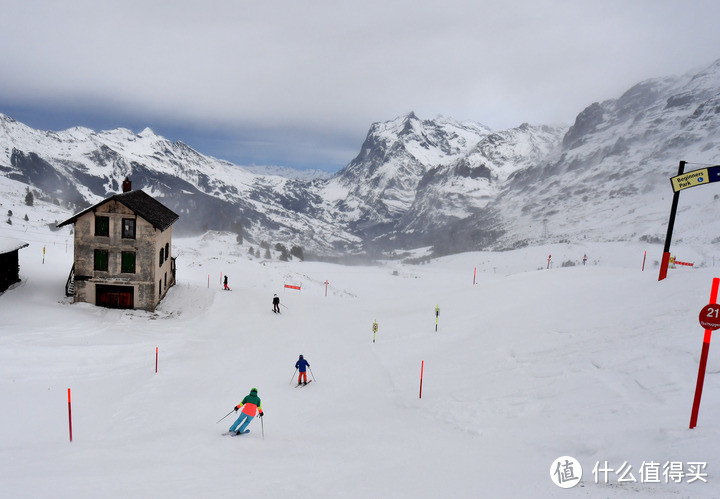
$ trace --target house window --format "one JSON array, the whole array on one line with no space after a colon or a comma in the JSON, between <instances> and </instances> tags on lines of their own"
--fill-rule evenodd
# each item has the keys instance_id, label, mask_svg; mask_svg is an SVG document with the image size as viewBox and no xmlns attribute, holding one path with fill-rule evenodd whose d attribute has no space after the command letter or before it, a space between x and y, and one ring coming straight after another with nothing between
<instances>
[{"instance_id":1,"label":"house window","mask_svg":"<svg viewBox=\"0 0 720 499\"><path fill-rule=\"evenodd\" d=\"M101 216L95 216L95 236L105 236L105 237L109 236L109 217Z\"/></svg>"},{"instance_id":2,"label":"house window","mask_svg":"<svg viewBox=\"0 0 720 499\"><path fill-rule=\"evenodd\" d=\"M167 288L167 271L164 275L164 280L165 288Z\"/></svg>"},{"instance_id":3,"label":"house window","mask_svg":"<svg viewBox=\"0 0 720 499\"><path fill-rule=\"evenodd\" d=\"M108 250L96 249L94 251L94 270L99 271L108 271Z\"/></svg>"},{"instance_id":4,"label":"house window","mask_svg":"<svg viewBox=\"0 0 720 499\"><path fill-rule=\"evenodd\" d=\"M161 248L159 254L159 266L161 267L164 262L164 248Z\"/></svg>"},{"instance_id":5,"label":"house window","mask_svg":"<svg viewBox=\"0 0 720 499\"><path fill-rule=\"evenodd\" d=\"M135 268L136 256L135 252L121 252L121 273L135 273Z\"/></svg>"},{"instance_id":6,"label":"house window","mask_svg":"<svg viewBox=\"0 0 720 499\"><path fill-rule=\"evenodd\" d=\"M159 297L162 297L162 280L160 280L158 285L159 293Z\"/></svg>"},{"instance_id":7,"label":"house window","mask_svg":"<svg viewBox=\"0 0 720 499\"><path fill-rule=\"evenodd\" d=\"M135 219L122 219L122 238L126 238L135 239L136 235Z\"/></svg>"}]
</instances>

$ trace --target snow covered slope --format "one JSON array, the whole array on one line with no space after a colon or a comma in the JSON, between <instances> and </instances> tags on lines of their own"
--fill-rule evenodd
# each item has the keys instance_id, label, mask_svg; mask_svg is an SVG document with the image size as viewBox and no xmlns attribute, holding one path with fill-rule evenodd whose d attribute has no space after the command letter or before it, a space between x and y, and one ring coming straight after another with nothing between
<instances>
[{"instance_id":1,"label":"snow covered slope","mask_svg":"<svg viewBox=\"0 0 720 499\"><path fill-rule=\"evenodd\" d=\"M677 249L700 268L674 270L662 284L656 281L660 246L619 243L555 244L499 253L481 252L459 254L416 266L389 263L373 267L347 267L321 263L268 261L247 255L247 243L238 247L231 233L174 240L179 279L156 312L108 310L85 304L70 304L62 292L72 256L65 248L66 231L51 232L41 221L56 216L44 210L56 205L40 202L25 213L16 207L12 225L0 223L0 238L21 229L31 246L20 250L20 283L0 296L0 474L4 496L18 498L170 497L177 498L238 496L319 498L510 497L716 497L718 486L720 388L718 355L711 349L698 429L687 430L703 332L696 321L720 262L712 247L679 243ZM256 386L266 416L252 421L249 434L236 438L223 436L235 415L216 424ZM584 469L581 484L568 492L553 484L549 469L564 454L576 458ZM702 479L666 483L661 470L672 462L689 472L691 463L704 463ZM294 364L301 353L310 361L313 384L293 389ZM629 465L635 481L621 482L619 472L593 477L594 466L616 470ZM640 468L657 462L658 482L641 482ZM69 443L67 388L72 394L73 443ZM270 312L273 292L281 295L282 315ZM302 292L283 290L285 282L302 286ZM231 292L221 290L222 275L228 275ZM640 271L644 250L650 251L645 273ZM372 321L380 323L376 341L372 343ZM545 271L547 255L552 253L553 267ZM423 368L422 399L419 395L421 363ZM434 311L441 309L436 333ZM587 267L579 263L584 253L589 258ZM155 347L160 361L155 374Z\"/></svg>"}]
</instances>

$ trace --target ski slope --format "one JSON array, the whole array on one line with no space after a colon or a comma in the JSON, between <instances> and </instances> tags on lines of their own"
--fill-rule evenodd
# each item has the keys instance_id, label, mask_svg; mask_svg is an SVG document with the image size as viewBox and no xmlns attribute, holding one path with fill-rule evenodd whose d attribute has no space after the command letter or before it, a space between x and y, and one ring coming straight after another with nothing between
<instances>
[{"instance_id":1,"label":"ski slope","mask_svg":"<svg viewBox=\"0 0 720 499\"><path fill-rule=\"evenodd\" d=\"M698 311L707 303L712 279L720 273L713 265L712 248L675 247L682 259L696 262L701 268L671 270L669 279L658 284L656 263L662 248L618 243L546 246L501 253L465 253L414 266L393 263L372 267L348 267L322 263L255 259L230 235L210 233L203 238L173 240L179 279L156 312L120 311L69 303L63 289L73 258L60 239L37 235L20 254L21 282L0 296L0 481L4 498L234 497L301 498L542 497L717 497L720 461L720 356L712 344L698 428L688 429L703 334L698 322ZM646 462L706 462L705 481L641 483L639 467ZM258 388L265 416L250 423L251 433L240 438L223 437L235 415L216 423L254 387ZM582 482L570 490L560 490L548 474L556 457L573 455L583 466ZM612 469L628 463L637 482L619 482L615 473L595 484L593 466L606 462ZM294 365L300 353L310 362L312 385L294 389ZM68 438L67 388L72 390L73 443ZM280 295L282 315L272 314L272 294ZM227 273L232 291L222 291L221 277ZM285 283L302 286L302 292L284 290ZM371 326L376 319L380 327L373 344ZM422 399L419 395L421 361L424 365ZM441 307L437 332L435 328L435 306ZM644 250L649 252L644 273L641 269ZM158 373L155 369L155 348L159 351ZM587 252L588 266L579 263Z\"/></svg>"}]
</instances>

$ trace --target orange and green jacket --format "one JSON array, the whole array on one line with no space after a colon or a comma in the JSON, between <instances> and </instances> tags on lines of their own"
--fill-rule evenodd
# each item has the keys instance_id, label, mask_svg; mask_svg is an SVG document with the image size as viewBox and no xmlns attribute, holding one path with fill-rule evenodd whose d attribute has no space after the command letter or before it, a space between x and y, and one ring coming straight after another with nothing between
<instances>
[{"instance_id":1,"label":"orange and green jacket","mask_svg":"<svg viewBox=\"0 0 720 499\"><path fill-rule=\"evenodd\" d=\"M242 406L242 412L252 417L255 417L257 412L262 412L261 403L261 399L254 395L247 395L242 401L242 402L235 407L239 410Z\"/></svg>"}]
</instances>

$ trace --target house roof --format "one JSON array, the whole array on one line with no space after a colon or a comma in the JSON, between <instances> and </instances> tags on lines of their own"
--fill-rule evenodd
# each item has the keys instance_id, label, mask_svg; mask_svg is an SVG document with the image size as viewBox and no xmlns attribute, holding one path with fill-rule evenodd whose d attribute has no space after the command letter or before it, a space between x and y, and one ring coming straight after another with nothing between
<instances>
[{"instance_id":1,"label":"house roof","mask_svg":"<svg viewBox=\"0 0 720 499\"><path fill-rule=\"evenodd\" d=\"M19 240L8 238L0 237L0 254L10 253L11 252L16 251L22 248L29 246L29 244Z\"/></svg>"},{"instance_id":2,"label":"house roof","mask_svg":"<svg viewBox=\"0 0 720 499\"><path fill-rule=\"evenodd\" d=\"M156 228L163 231L172 225L180 216L158 201L141 190L131 191L114 195L88 208L57 225L59 227L75 222L81 216L112 200L114 200L124 205L139 216L146 220Z\"/></svg>"}]
</instances>

